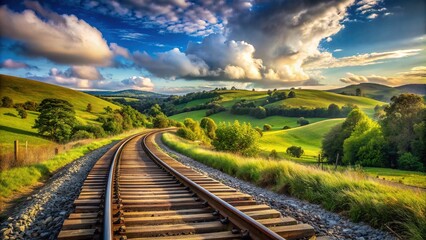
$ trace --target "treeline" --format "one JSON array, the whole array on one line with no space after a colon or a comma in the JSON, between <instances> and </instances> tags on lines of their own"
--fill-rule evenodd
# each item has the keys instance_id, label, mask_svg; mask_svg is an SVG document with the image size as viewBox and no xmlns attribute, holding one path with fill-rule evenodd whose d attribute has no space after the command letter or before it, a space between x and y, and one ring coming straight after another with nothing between
<instances>
[{"instance_id":1,"label":"treeline","mask_svg":"<svg viewBox=\"0 0 426 240\"><path fill-rule=\"evenodd\" d=\"M403 94L391 98L391 104L382 108L376 107L378 122L371 119L358 109L351 111L344 122L331 129L324 138L322 144L322 155L330 162L341 162L346 165L356 165L376 167L389 167L410 170L424 171L426 166L426 111L424 102L421 96L413 94Z\"/></svg>"},{"instance_id":2,"label":"treeline","mask_svg":"<svg viewBox=\"0 0 426 240\"><path fill-rule=\"evenodd\" d=\"M219 95L219 93L215 90L211 91L193 92L182 96L174 95L170 96L168 99L168 101L172 101L173 104L177 105L186 103L190 102L194 100L210 98L218 97Z\"/></svg>"},{"instance_id":3,"label":"treeline","mask_svg":"<svg viewBox=\"0 0 426 240\"><path fill-rule=\"evenodd\" d=\"M23 119L27 118L27 114L28 115L26 111L36 111L38 107L38 103L37 103L33 101L27 101L23 103L14 103L13 99L7 96L4 96L1 100L1 102L0 107L9 108L15 108L17 111L19 116Z\"/></svg>"},{"instance_id":4,"label":"treeline","mask_svg":"<svg viewBox=\"0 0 426 240\"><path fill-rule=\"evenodd\" d=\"M302 117L322 117L326 118L331 117L333 118L338 117L345 117L351 111L358 106L351 104L347 104L341 107L333 103L328 106L328 108L312 108L304 107L292 108L284 106L278 106L270 107L266 108L262 106L258 106L253 102L248 102L244 100L236 103L231 107L231 113L241 115L249 115L261 119L270 116Z\"/></svg>"},{"instance_id":5,"label":"treeline","mask_svg":"<svg viewBox=\"0 0 426 240\"><path fill-rule=\"evenodd\" d=\"M30 101L20 104L13 104L13 100L8 97L2 97L1 104L2 107L16 107L20 116L24 118L21 112L23 110L39 111L40 113L33 127L37 129L39 134L58 143L65 143L70 141L91 138L100 138L121 133L134 128L145 127L163 128L171 126L180 126L177 122L168 118L162 111L158 104L154 104L147 112L147 114L143 114L130 106L123 106L119 109L113 110L110 106L105 107L103 115L99 116L97 120L101 125L83 125L77 120L75 111L73 105L67 101L62 99L50 98L44 99L40 104ZM89 102L86 109L87 113L92 111L92 105Z\"/></svg>"}]
</instances>

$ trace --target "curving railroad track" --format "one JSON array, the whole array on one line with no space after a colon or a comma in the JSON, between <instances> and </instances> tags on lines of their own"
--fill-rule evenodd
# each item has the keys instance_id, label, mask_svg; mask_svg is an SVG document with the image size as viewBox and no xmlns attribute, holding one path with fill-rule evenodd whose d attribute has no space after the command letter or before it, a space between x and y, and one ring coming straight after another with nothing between
<instances>
[{"instance_id":1,"label":"curving railroad track","mask_svg":"<svg viewBox=\"0 0 426 240\"><path fill-rule=\"evenodd\" d=\"M162 131L154 131L149 133L141 134L130 137L117 144L98 160L83 184L80 195L74 202L75 211L65 220L57 239L189 239L193 240L204 239L303 239L313 237L315 233L313 228L306 224L299 224L292 218L283 216L277 211L266 205L256 203L250 195L244 194L217 181L201 174L178 162L158 149L154 142L154 136Z\"/></svg>"}]
</instances>

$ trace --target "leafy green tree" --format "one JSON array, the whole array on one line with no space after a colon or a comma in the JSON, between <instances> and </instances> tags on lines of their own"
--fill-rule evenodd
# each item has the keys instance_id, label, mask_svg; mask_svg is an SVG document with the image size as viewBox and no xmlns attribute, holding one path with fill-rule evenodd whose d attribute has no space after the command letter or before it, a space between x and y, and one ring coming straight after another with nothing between
<instances>
[{"instance_id":1,"label":"leafy green tree","mask_svg":"<svg viewBox=\"0 0 426 240\"><path fill-rule=\"evenodd\" d=\"M117 112L109 116L105 119L105 121L102 126L104 130L110 133L111 134L118 134L123 132L123 118L121 114Z\"/></svg>"},{"instance_id":2,"label":"leafy green tree","mask_svg":"<svg viewBox=\"0 0 426 240\"><path fill-rule=\"evenodd\" d=\"M262 119L266 117L267 115L266 110L265 108L261 106L257 106L257 107L250 110L250 115L255 117L259 119Z\"/></svg>"},{"instance_id":3,"label":"leafy green tree","mask_svg":"<svg viewBox=\"0 0 426 240\"><path fill-rule=\"evenodd\" d=\"M304 149L303 151L302 147L298 146L291 146L286 149L286 153L290 155L291 156L299 158L304 154Z\"/></svg>"},{"instance_id":4,"label":"leafy green tree","mask_svg":"<svg viewBox=\"0 0 426 240\"><path fill-rule=\"evenodd\" d=\"M419 128L424 120L423 116L425 107L422 97L415 94L400 94L402 95L392 97L390 106L386 106L384 110L386 114L380 122L382 126L384 136L389 145L389 153L392 166L396 165L397 158L405 152L416 153L415 146L425 142L421 140L421 134L416 133L415 128ZM424 156L415 156L419 159L424 162L426 157Z\"/></svg>"},{"instance_id":5,"label":"leafy green tree","mask_svg":"<svg viewBox=\"0 0 426 240\"><path fill-rule=\"evenodd\" d=\"M213 119L206 117L205 117L201 119L200 126L204 131L207 136L212 140L216 138L216 132L217 126Z\"/></svg>"},{"instance_id":6,"label":"leafy green tree","mask_svg":"<svg viewBox=\"0 0 426 240\"><path fill-rule=\"evenodd\" d=\"M163 115L165 113L163 113L161 108L158 104L154 104L150 109L148 113L150 116L155 117L159 115Z\"/></svg>"},{"instance_id":7,"label":"leafy green tree","mask_svg":"<svg viewBox=\"0 0 426 240\"><path fill-rule=\"evenodd\" d=\"M92 107L91 103L88 103L88 104L86 108L87 113L88 112L92 112Z\"/></svg>"},{"instance_id":8,"label":"leafy green tree","mask_svg":"<svg viewBox=\"0 0 426 240\"><path fill-rule=\"evenodd\" d=\"M256 154L258 150L256 143L260 136L256 130L252 128L249 123L245 123L241 124L236 120L233 124L227 123L229 124L222 123L218 125L218 129L216 131L216 139L212 143L214 147L218 150L223 151L228 151L238 153L249 156L252 156Z\"/></svg>"},{"instance_id":9,"label":"leafy green tree","mask_svg":"<svg viewBox=\"0 0 426 240\"><path fill-rule=\"evenodd\" d=\"M108 114L113 112L113 109L109 106L105 107L104 108L105 112L108 113Z\"/></svg>"},{"instance_id":10,"label":"leafy green tree","mask_svg":"<svg viewBox=\"0 0 426 240\"><path fill-rule=\"evenodd\" d=\"M424 169L423 165L416 156L408 152L405 152L399 157L398 162L398 168L405 170L418 171L423 171Z\"/></svg>"},{"instance_id":11,"label":"leafy green tree","mask_svg":"<svg viewBox=\"0 0 426 240\"><path fill-rule=\"evenodd\" d=\"M340 110L339 106L333 103L329 105L327 111L329 116L332 117L338 117L340 114Z\"/></svg>"},{"instance_id":12,"label":"leafy green tree","mask_svg":"<svg viewBox=\"0 0 426 240\"><path fill-rule=\"evenodd\" d=\"M270 131L272 128L273 127L269 124L264 124L263 129L265 131Z\"/></svg>"},{"instance_id":13,"label":"leafy green tree","mask_svg":"<svg viewBox=\"0 0 426 240\"><path fill-rule=\"evenodd\" d=\"M35 121L35 125L32 127L38 129L39 134L44 135L58 142L65 142L69 140L72 133L73 127L77 125L77 120L75 116L75 112L72 104L65 100L52 98L48 98L43 100L39 106L40 115L38 117Z\"/></svg>"},{"instance_id":14,"label":"leafy green tree","mask_svg":"<svg viewBox=\"0 0 426 240\"><path fill-rule=\"evenodd\" d=\"M169 120L164 114L160 114L156 116L153 120L153 127L156 128L165 128L169 127Z\"/></svg>"},{"instance_id":15,"label":"leafy green tree","mask_svg":"<svg viewBox=\"0 0 426 240\"><path fill-rule=\"evenodd\" d=\"M359 121L355 127L349 138L345 139L343 145L343 156L342 160L344 164L349 164L354 165L358 164L362 166L379 167L383 167L387 165L385 153L385 141L381 129L380 125L367 117Z\"/></svg>"},{"instance_id":16,"label":"leafy green tree","mask_svg":"<svg viewBox=\"0 0 426 240\"><path fill-rule=\"evenodd\" d=\"M356 88L356 91L355 95L358 96L362 96L362 90L360 88Z\"/></svg>"},{"instance_id":17,"label":"leafy green tree","mask_svg":"<svg viewBox=\"0 0 426 240\"><path fill-rule=\"evenodd\" d=\"M296 97L296 93L294 91L290 91L288 95L288 98L295 98Z\"/></svg>"},{"instance_id":18,"label":"leafy green tree","mask_svg":"<svg viewBox=\"0 0 426 240\"><path fill-rule=\"evenodd\" d=\"M36 111L38 107L38 104L36 102L32 101L26 101L23 106L24 109L27 110L32 111Z\"/></svg>"},{"instance_id":19,"label":"leafy green tree","mask_svg":"<svg viewBox=\"0 0 426 240\"><path fill-rule=\"evenodd\" d=\"M338 153L341 158L343 155L343 144L346 139L350 137L356 126L359 122L364 120L368 118L360 109L356 108L349 113L345 121L341 124L337 125L330 130L324 137L322 143L322 155L327 158L329 162L334 162Z\"/></svg>"},{"instance_id":20,"label":"leafy green tree","mask_svg":"<svg viewBox=\"0 0 426 240\"><path fill-rule=\"evenodd\" d=\"M6 96L5 96L1 99L2 103L2 107L7 108L9 108L13 107L13 101L10 97Z\"/></svg>"},{"instance_id":21,"label":"leafy green tree","mask_svg":"<svg viewBox=\"0 0 426 240\"><path fill-rule=\"evenodd\" d=\"M297 121L297 123L301 126L308 125L310 123L309 120L305 119L304 117L300 117Z\"/></svg>"},{"instance_id":22,"label":"leafy green tree","mask_svg":"<svg viewBox=\"0 0 426 240\"><path fill-rule=\"evenodd\" d=\"M18 111L18 115L23 119L27 118L27 113L25 109L23 108L19 108L15 110L17 110Z\"/></svg>"}]
</instances>

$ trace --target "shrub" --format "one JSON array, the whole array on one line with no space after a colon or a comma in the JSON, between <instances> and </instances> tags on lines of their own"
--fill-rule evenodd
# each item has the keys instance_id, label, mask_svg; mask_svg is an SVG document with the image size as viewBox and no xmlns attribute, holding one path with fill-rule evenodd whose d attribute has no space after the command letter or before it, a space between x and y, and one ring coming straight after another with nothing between
<instances>
[{"instance_id":1,"label":"shrub","mask_svg":"<svg viewBox=\"0 0 426 240\"><path fill-rule=\"evenodd\" d=\"M261 128L257 127L253 128L259 133L261 137L263 136L263 132Z\"/></svg>"},{"instance_id":2,"label":"shrub","mask_svg":"<svg viewBox=\"0 0 426 240\"><path fill-rule=\"evenodd\" d=\"M177 130L177 135L183 138L193 141L195 141L197 138L196 134L190 129L186 127L182 127Z\"/></svg>"},{"instance_id":3,"label":"shrub","mask_svg":"<svg viewBox=\"0 0 426 240\"><path fill-rule=\"evenodd\" d=\"M267 116L266 111L266 109L265 108L261 106L257 106L256 108L252 108L250 111L250 115L259 119L263 119L264 118Z\"/></svg>"},{"instance_id":4,"label":"shrub","mask_svg":"<svg viewBox=\"0 0 426 240\"><path fill-rule=\"evenodd\" d=\"M26 110L22 108L18 108L17 111L18 111L18 115L23 119L27 118L27 114Z\"/></svg>"},{"instance_id":5,"label":"shrub","mask_svg":"<svg viewBox=\"0 0 426 240\"><path fill-rule=\"evenodd\" d=\"M207 136L211 139L215 139L216 138L216 134L215 132L217 128L217 126L213 119L206 117L205 117L201 119L200 126L204 131Z\"/></svg>"},{"instance_id":6,"label":"shrub","mask_svg":"<svg viewBox=\"0 0 426 240\"><path fill-rule=\"evenodd\" d=\"M37 110L38 104L36 102L32 101L27 101L23 104L23 108L26 110L32 111L36 111Z\"/></svg>"},{"instance_id":7,"label":"shrub","mask_svg":"<svg viewBox=\"0 0 426 240\"><path fill-rule=\"evenodd\" d=\"M156 116L153 120L153 127L156 128L164 128L169 127L169 122L168 118L164 115L162 114L160 114Z\"/></svg>"},{"instance_id":8,"label":"shrub","mask_svg":"<svg viewBox=\"0 0 426 240\"><path fill-rule=\"evenodd\" d=\"M288 98L295 98L296 97L296 93L294 91L290 91L288 95Z\"/></svg>"},{"instance_id":9,"label":"shrub","mask_svg":"<svg viewBox=\"0 0 426 240\"><path fill-rule=\"evenodd\" d=\"M88 104L86 108L87 113L88 112L92 112L92 107L91 103L88 103Z\"/></svg>"},{"instance_id":10,"label":"shrub","mask_svg":"<svg viewBox=\"0 0 426 240\"><path fill-rule=\"evenodd\" d=\"M272 129L272 126L268 124L264 124L263 129L264 131L268 131Z\"/></svg>"},{"instance_id":11,"label":"shrub","mask_svg":"<svg viewBox=\"0 0 426 240\"><path fill-rule=\"evenodd\" d=\"M278 159L278 154L276 150L274 149L272 150L271 151L268 157L271 159Z\"/></svg>"},{"instance_id":12,"label":"shrub","mask_svg":"<svg viewBox=\"0 0 426 240\"><path fill-rule=\"evenodd\" d=\"M216 131L216 138L213 142L213 146L218 150L228 151L233 152L240 153L244 155L255 155L257 152L257 147L256 143L259 137L260 137L257 131L251 127L250 123L246 123L240 124L237 120L233 124L229 124L221 123Z\"/></svg>"},{"instance_id":13,"label":"shrub","mask_svg":"<svg viewBox=\"0 0 426 240\"><path fill-rule=\"evenodd\" d=\"M123 132L123 117L118 113L113 114L113 115L106 118L105 121L102 126L104 130L112 134L118 134L122 132Z\"/></svg>"},{"instance_id":14,"label":"shrub","mask_svg":"<svg viewBox=\"0 0 426 240\"><path fill-rule=\"evenodd\" d=\"M291 129L291 127L287 125L285 125L282 129L284 130Z\"/></svg>"},{"instance_id":15,"label":"shrub","mask_svg":"<svg viewBox=\"0 0 426 240\"><path fill-rule=\"evenodd\" d=\"M291 156L299 158L304 154L304 149L303 151L302 147L298 146L292 146L288 148L287 148L286 152Z\"/></svg>"},{"instance_id":16,"label":"shrub","mask_svg":"<svg viewBox=\"0 0 426 240\"><path fill-rule=\"evenodd\" d=\"M10 97L6 96L1 99L2 103L2 105L0 106L7 108L11 108L13 105L13 101Z\"/></svg>"},{"instance_id":17,"label":"shrub","mask_svg":"<svg viewBox=\"0 0 426 240\"><path fill-rule=\"evenodd\" d=\"M304 117L300 117L297 121L297 123L301 126L308 125L310 122L306 119Z\"/></svg>"},{"instance_id":18,"label":"shrub","mask_svg":"<svg viewBox=\"0 0 426 240\"><path fill-rule=\"evenodd\" d=\"M94 134L91 133L84 130L79 130L72 135L72 139L75 140L87 139L94 138Z\"/></svg>"},{"instance_id":19,"label":"shrub","mask_svg":"<svg viewBox=\"0 0 426 240\"><path fill-rule=\"evenodd\" d=\"M99 138L106 137L106 135L105 131L101 126L95 125L77 125L79 126L75 126L73 130L74 132L74 133L80 130L83 130L88 132L94 135L94 137Z\"/></svg>"},{"instance_id":20,"label":"shrub","mask_svg":"<svg viewBox=\"0 0 426 240\"><path fill-rule=\"evenodd\" d=\"M398 160L398 168L400 169L416 171L423 171L423 165L416 156L415 156L408 152L406 152L401 155Z\"/></svg>"}]
</instances>

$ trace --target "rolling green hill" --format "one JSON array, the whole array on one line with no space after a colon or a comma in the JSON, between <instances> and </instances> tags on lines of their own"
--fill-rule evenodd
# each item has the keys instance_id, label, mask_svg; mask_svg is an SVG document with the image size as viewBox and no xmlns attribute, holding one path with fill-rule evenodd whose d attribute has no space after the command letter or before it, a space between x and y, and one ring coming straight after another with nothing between
<instances>
[{"instance_id":1,"label":"rolling green hill","mask_svg":"<svg viewBox=\"0 0 426 240\"><path fill-rule=\"evenodd\" d=\"M308 125L287 130L274 131L268 132L264 132L262 139L261 137L259 143L261 149L265 151L269 152L274 149L280 154L278 155L284 156L287 148L293 145L300 146L304 149L305 153L312 161L316 161L316 157L320 151L321 147L321 142L325 134L333 127L338 124L343 122L345 119L340 118L338 119L331 119L318 122L314 123Z\"/></svg>"},{"instance_id":2,"label":"rolling green hill","mask_svg":"<svg viewBox=\"0 0 426 240\"><path fill-rule=\"evenodd\" d=\"M330 90L328 91L341 94L354 95L357 88L360 88L364 96L367 97L386 102L390 102L391 97L404 93L413 93L422 95L426 95L426 84L413 84L405 85L397 87L391 87L384 85L372 83L363 83L356 85L351 85L341 88Z\"/></svg>"},{"instance_id":3,"label":"rolling green hill","mask_svg":"<svg viewBox=\"0 0 426 240\"><path fill-rule=\"evenodd\" d=\"M109 106L114 109L120 108L117 105L85 93L58 86L21 78L4 75L0 75L0 99L5 96L10 97L16 103L23 103L27 101L34 101L39 103L46 98L60 98L69 101L74 107L77 119L83 124L101 124L94 120L105 111L103 108ZM39 113L28 111L28 117L22 120L18 115L16 109L12 108L0 108L0 144L3 151L11 148L13 144L13 140L18 140L21 142L29 141L27 142L32 145L43 145L52 143L38 136L36 129L31 128L34 124ZM88 103L91 103L93 109L91 113L87 112L86 109Z\"/></svg>"},{"instance_id":4,"label":"rolling green hill","mask_svg":"<svg viewBox=\"0 0 426 240\"><path fill-rule=\"evenodd\" d=\"M146 91L137 90L131 89L126 89L128 90L112 91L82 91L85 93L96 96L109 97L119 97L124 98L122 97L133 98L137 98L156 97L166 97L168 96L162 94Z\"/></svg>"}]
</instances>

